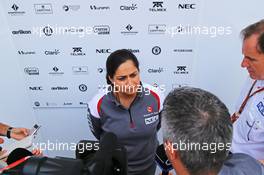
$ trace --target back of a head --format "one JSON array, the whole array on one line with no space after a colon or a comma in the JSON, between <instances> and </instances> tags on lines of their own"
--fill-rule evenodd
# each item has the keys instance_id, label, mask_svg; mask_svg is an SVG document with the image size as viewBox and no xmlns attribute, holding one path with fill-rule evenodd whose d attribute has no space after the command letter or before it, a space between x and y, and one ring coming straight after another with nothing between
<instances>
[{"instance_id":1,"label":"back of a head","mask_svg":"<svg viewBox=\"0 0 264 175\"><path fill-rule=\"evenodd\" d=\"M215 173L219 172L223 163L227 157L231 146L232 130L232 124L230 120L230 115L226 106L214 95L206 91L196 88L185 87L183 88L174 89L165 99L162 114L162 124L164 140L169 140L173 143L174 149L178 150L181 160L191 175L206 174L210 171Z\"/></svg>"}]
</instances>

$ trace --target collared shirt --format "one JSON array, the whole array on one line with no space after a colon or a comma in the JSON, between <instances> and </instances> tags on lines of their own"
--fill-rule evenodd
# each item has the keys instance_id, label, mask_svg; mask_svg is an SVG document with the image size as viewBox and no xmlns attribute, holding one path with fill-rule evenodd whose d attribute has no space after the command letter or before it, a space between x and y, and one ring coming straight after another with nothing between
<instances>
[{"instance_id":1,"label":"collared shirt","mask_svg":"<svg viewBox=\"0 0 264 175\"><path fill-rule=\"evenodd\" d=\"M245 107L238 120L234 123L233 128L233 136L232 147L231 152L236 153L244 153L249 155L253 157L258 160L264 160L264 91L263 91L256 94L249 99ZM249 78L246 82L245 86L242 90L240 97L237 104L236 110L237 112L241 104L245 98L254 81ZM253 89L252 93L261 88L264 87L264 80L258 80Z\"/></svg>"}]
</instances>

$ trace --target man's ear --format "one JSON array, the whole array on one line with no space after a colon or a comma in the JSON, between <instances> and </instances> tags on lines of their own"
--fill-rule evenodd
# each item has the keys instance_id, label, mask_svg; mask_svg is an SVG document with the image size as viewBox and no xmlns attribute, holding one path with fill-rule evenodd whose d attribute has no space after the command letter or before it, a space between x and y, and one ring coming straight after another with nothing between
<instances>
[{"instance_id":1,"label":"man's ear","mask_svg":"<svg viewBox=\"0 0 264 175\"><path fill-rule=\"evenodd\" d=\"M4 143L4 141L1 137L0 140L0 144Z\"/></svg>"},{"instance_id":2,"label":"man's ear","mask_svg":"<svg viewBox=\"0 0 264 175\"><path fill-rule=\"evenodd\" d=\"M171 141L167 140L164 142L164 148L167 156L170 161L171 162L176 161L174 160L178 159L178 153L176 149L174 147Z\"/></svg>"}]
</instances>

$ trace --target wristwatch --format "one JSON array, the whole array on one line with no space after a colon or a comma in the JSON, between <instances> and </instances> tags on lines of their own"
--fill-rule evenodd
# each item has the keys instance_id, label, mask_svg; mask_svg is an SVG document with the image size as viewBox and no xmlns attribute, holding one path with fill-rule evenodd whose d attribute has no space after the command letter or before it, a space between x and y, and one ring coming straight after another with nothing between
<instances>
[{"instance_id":1,"label":"wristwatch","mask_svg":"<svg viewBox=\"0 0 264 175\"><path fill-rule=\"evenodd\" d=\"M11 132L13 128L14 127L9 127L7 130L7 135L6 133L7 138L9 138L10 140L11 136Z\"/></svg>"}]
</instances>

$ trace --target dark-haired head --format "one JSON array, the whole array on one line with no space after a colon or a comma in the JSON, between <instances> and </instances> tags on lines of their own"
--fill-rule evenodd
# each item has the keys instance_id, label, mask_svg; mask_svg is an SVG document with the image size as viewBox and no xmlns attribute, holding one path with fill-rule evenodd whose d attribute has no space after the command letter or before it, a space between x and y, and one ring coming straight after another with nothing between
<instances>
[{"instance_id":1,"label":"dark-haired head","mask_svg":"<svg viewBox=\"0 0 264 175\"><path fill-rule=\"evenodd\" d=\"M136 56L133 53L126 49L120 49L115 51L108 56L106 63L106 76L107 84L112 84L112 83L108 77L113 78L113 75L114 77L116 71L120 65L129 60L131 60L134 64L134 65L138 70L139 72L139 63Z\"/></svg>"},{"instance_id":2,"label":"dark-haired head","mask_svg":"<svg viewBox=\"0 0 264 175\"><path fill-rule=\"evenodd\" d=\"M127 94L133 94L135 93L135 89L139 84L140 86L139 67L139 63L136 57L133 53L126 49L121 49L115 51L108 56L106 63L106 76L107 84L111 85L112 87L114 86L121 87L121 91Z\"/></svg>"}]
</instances>

